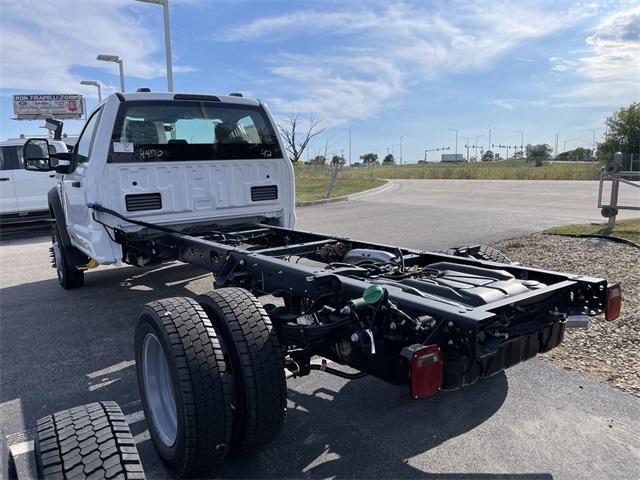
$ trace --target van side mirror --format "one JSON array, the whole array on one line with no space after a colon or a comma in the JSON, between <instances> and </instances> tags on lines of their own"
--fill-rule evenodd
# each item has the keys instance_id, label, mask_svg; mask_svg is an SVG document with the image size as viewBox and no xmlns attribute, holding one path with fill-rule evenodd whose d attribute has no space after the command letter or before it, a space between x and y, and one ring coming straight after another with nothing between
<instances>
[{"instance_id":1,"label":"van side mirror","mask_svg":"<svg viewBox=\"0 0 640 480\"><path fill-rule=\"evenodd\" d=\"M47 139L41 139L33 138L26 141L23 147L23 151L24 169L31 171L48 171L52 170L50 162L49 145Z\"/></svg>"}]
</instances>

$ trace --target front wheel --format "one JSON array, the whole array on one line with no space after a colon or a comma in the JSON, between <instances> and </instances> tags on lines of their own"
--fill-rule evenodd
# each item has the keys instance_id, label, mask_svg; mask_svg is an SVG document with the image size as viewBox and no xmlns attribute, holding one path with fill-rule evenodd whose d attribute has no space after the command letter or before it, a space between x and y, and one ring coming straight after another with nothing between
<instances>
[{"instance_id":1,"label":"front wheel","mask_svg":"<svg viewBox=\"0 0 640 480\"><path fill-rule=\"evenodd\" d=\"M57 274L60 285L67 290L78 288L82 286L84 282L84 272L78 269L72 264L69 250L62 244L58 225L55 221L52 226L52 245L50 249L52 258L52 262Z\"/></svg>"}]
</instances>

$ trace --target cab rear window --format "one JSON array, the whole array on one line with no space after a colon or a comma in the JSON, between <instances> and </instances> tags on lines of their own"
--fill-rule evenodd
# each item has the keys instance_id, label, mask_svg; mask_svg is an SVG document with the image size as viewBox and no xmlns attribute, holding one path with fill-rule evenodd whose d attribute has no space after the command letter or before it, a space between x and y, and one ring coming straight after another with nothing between
<instances>
[{"instance_id":1,"label":"cab rear window","mask_svg":"<svg viewBox=\"0 0 640 480\"><path fill-rule=\"evenodd\" d=\"M120 107L112 137L110 157L110 162L150 162L282 158L282 153L278 143L276 134L264 110L260 107L219 103L211 101L174 101L137 101L123 102Z\"/></svg>"}]
</instances>

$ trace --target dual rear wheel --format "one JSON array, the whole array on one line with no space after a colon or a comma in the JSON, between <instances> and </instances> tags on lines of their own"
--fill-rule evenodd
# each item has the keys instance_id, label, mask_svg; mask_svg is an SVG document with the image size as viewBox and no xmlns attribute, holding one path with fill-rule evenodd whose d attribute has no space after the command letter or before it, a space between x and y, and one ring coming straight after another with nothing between
<instances>
[{"instance_id":1,"label":"dual rear wheel","mask_svg":"<svg viewBox=\"0 0 640 480\"><path fill-rule=\"evenodd\" d=\"M248 453L270 442L281 430L286 414L286 383L281 349L270 319L257 299L248 291L238 288L225 288L204 294L196 299L181 297L163 299L146 305L139 315L135 340L136 361L139 387L151 438L162 460L176 476L191 478L210 475L215 466L231 454Z\"/></svg>"}]
</instances>

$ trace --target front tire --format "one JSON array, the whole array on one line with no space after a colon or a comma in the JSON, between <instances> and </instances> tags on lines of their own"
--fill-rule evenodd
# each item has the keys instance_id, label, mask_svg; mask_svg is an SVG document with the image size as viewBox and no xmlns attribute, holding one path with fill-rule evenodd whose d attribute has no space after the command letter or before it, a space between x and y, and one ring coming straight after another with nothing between
<instances>
[{"instance_id":1,"label":"front tire","mask_svg":"<svg viewBox=\"0 0 640 480\"><path fill-rule=\"evenodd\" d=\"M234 381L234 407L233 432L231 448L233 453L248 453L271 442L281 430L286 416L287 391L282 352L276 334L269 317L258 299L247 290L240 288L223 288L198 296L198 301L207 314L223 341L223 345L229 358Z\"/></svg>"},{"instance_id":2,"label":"front tire","mask_svg":"<svg viewBox=\"0 0 640 480\"><path fill-rule=\"evenodd\" d=\"M183 297L165 299L147 304L139 315L135 339L136 366L139 388L151 438L158 453L167 467L178 477L193 478L210 475L214 466L226 458L231 438L232 418L230 395L230 384L221 347L211 322L201 307L194 300Z\"/></svg>"},{"instance_id":3,"label":"front tire","mask_svg":"<svg viewBox=\"0 0 640 480\"><path fill-rule=\"evenodd\" d=\"M62 287L67 290L79 288L84 284L84 272L78 269L72 264L70 252L62 243L58 224L55 221L52 226L52 242L51 251L54 268L55 267L59 282Z\"/></svg>"}]
</instances>

